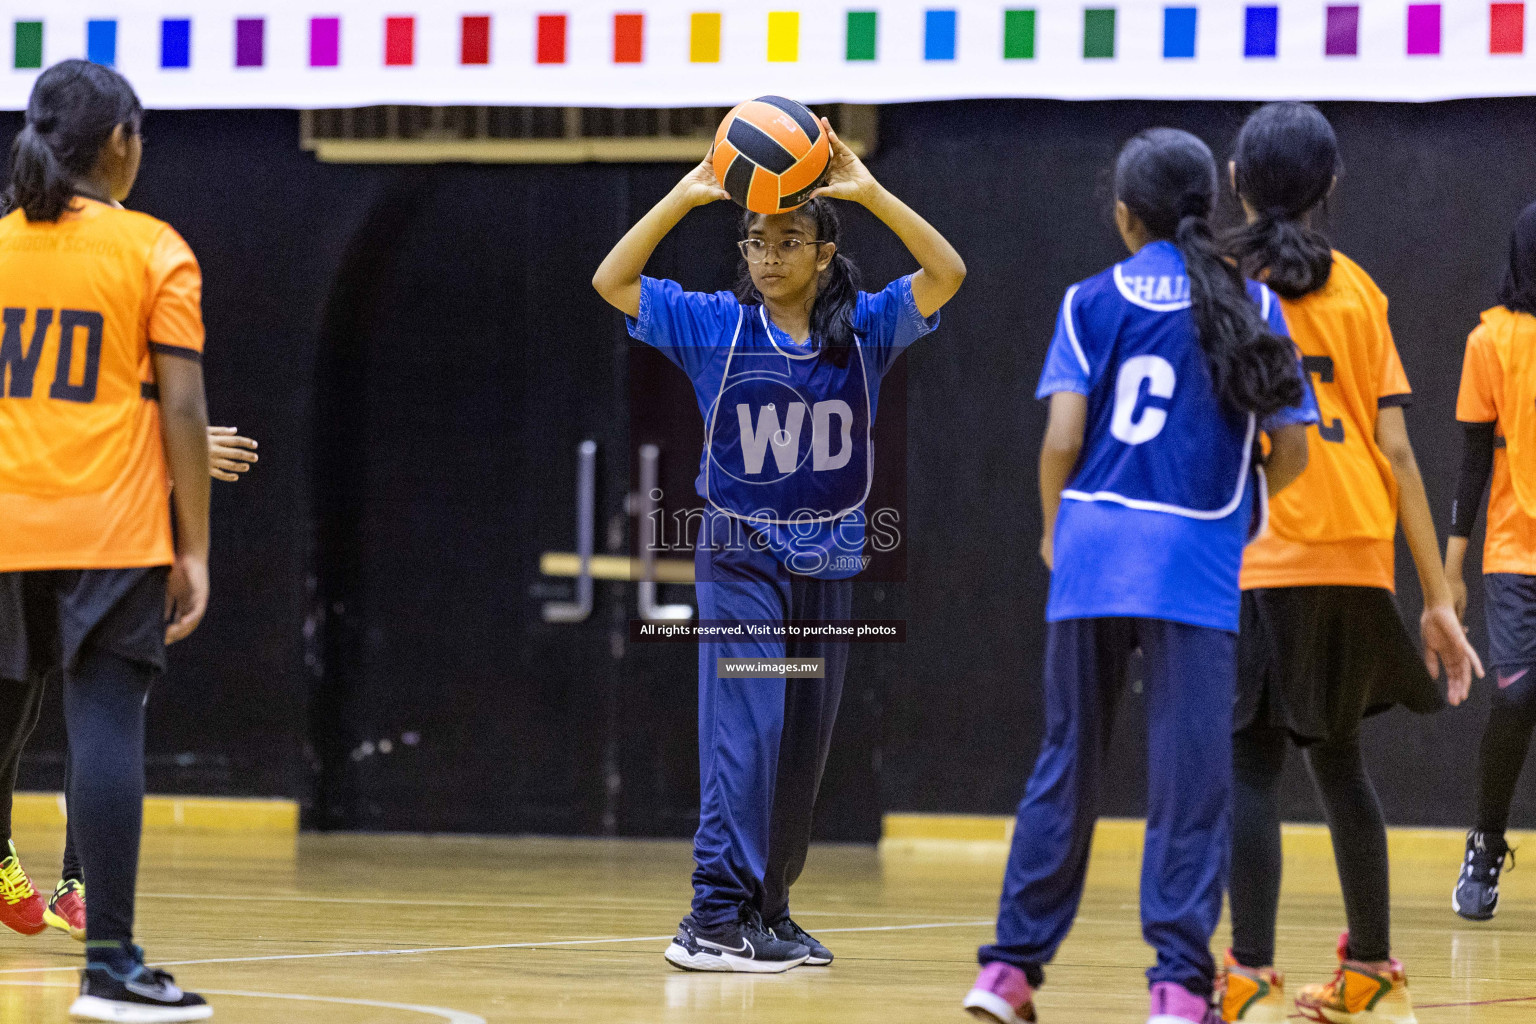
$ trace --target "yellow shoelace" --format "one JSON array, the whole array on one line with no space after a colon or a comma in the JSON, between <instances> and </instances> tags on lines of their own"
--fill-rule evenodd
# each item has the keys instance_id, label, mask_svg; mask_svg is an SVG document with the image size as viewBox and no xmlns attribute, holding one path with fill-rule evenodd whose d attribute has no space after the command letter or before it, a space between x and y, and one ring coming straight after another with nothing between
<instances>
[{"instance_id":1,"label":"yellow shoelace","mask_svg":"<svg viewBox=\"0 0 1536 1024\"><path fill-rule=\"evenodd\" d=\"M36 891L21 866L18 859L13 855L0 862L0 896L10 906L36 895Z\"/></svg>"}]
</instances>

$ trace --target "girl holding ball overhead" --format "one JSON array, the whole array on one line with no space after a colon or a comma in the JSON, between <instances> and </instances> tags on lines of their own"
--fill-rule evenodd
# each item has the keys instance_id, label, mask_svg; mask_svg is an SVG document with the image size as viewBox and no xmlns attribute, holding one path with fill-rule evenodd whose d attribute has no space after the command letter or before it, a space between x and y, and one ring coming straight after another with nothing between
<instances>
[{"instance_id":1,"label":"girl holding ball overhead","mask_svg":"<svg viewBox=\"0 0 1536 1024\"><path fill-rule=\"evenodd\" d=\"M956 293L966 274L961 257L935 229L883 187L824 121L817 122L799 104L768 98L807 133L831 145L826 177L803 205L769 215L746 212L739 222L740 278L734 290L702 294L641 274L656 245L693 209L730 196L717 175L714 150L621 239L596 272L592 283L605 300L625 313L631 335L659 350L691 377L706 430L697 489L707 506L694 558L700 620L751 621L848 619L864 540L863 505L875 466L870 436L882 376L905 347L937 326L939 309ZM801 873L847 662L846 641L753 639L699 644L700 821L695 839L694 899L665 958L683 970L777 973L802 964L829 965L833 955L789 917L789 888ZM839 249L839 223L832 199L860 204L889 226L922 268L874 293L859 291L857 267ZM822 658L825 678L722 677L716 659Z\"/></svg>"}]
</instances>

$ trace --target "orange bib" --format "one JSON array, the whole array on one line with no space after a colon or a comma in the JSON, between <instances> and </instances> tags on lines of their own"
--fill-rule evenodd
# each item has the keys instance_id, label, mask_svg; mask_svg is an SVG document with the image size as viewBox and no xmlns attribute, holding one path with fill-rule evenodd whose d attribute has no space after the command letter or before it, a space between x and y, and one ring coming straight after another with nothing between
<instances>
[{"instance_id":1,"label":"orange bib","mask_svg":"<svg viewBox=\"0 0 1536 1024\"><path fill-rule=\"evenodd\" d=\"M1323 288L1298 300L1282 300L1282 308L1294 342L1298 345L1319 406L1320 423L1308 432L1308 465L1301 478L1271 501L1270 529L1280 537L1300 543L1323 544L1357 540L1393 540L1397 521L1397 487L1390 463L1376 442L1375 431L1381 398L1409 391L1386 320L1386 299L1364 271L1342 254L1335 253L1332 273Z\"/></svg>"},{"instance_id":2,"label":"orange bib","mask_svg":"<svg viewBox=\"0 0 1536 1024\"><path fill-rule=\"evenodd\" d=\"M1536 317L1517 313L1500 306L1483 312L1481 321L1488 334L1501 369L1505 400L1499 405L1499 420L1506 442L1510 477L1518 504L1527 516L1536 516Z\"/></svg>"},{"instance_id":3,"label":"orange bib","mask_svg":"<svg viewBox=\"0 0 1536 1024\"><path fill-rule=\"evenodd\" d=\"M48 569L124 568L171 563L173 556L165 465L151 351L200 360L204 339L200 308L201 277L191 251L169 226L146 215L82 200L56 222L28 222L19 210L0 219L0 572Z\"/></svg>"}]
</instances>

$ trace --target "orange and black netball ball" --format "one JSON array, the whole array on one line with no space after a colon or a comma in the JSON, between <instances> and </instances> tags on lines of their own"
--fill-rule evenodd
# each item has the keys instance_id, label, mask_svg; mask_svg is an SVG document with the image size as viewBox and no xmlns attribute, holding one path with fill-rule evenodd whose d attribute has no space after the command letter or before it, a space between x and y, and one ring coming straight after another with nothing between
<instances>
[{"instance_id":1,"label":"orange and black netball ball","mask_svg":"<svg viewBox=\"0 0 1536 1024\"><path fill-rule=\"evenodd\" d=\"M805 105L779 96L765 96L739 104L725 118L716 132L713 165L716 176L735 202L753 212L763 214L783 213L804 204L824 180L830 165L830 141L819 120Z\"/></svg>"}]
</instances>

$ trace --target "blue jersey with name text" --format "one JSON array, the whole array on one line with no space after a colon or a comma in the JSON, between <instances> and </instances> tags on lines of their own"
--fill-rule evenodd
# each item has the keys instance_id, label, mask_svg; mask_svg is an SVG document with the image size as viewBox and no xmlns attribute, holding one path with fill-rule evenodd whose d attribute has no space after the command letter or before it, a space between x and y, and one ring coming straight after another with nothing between
<instances>
[{"instance_id":1,"label":"blue jersey with name text","mask_svg":"<svg viewBox=\"0 0 1536 1024\"><path fill-rule=\"evenodd\" d=\"M1316 408L1297 362L1305 396L1302 405L1280 411L1261 425L1254 416L1229 410L1219 399L1196 332L1182 256L1171 242L1158 240L1121 263L1068 289L1036 397L1069 390L1089 399L1083 449L1063 494L1054 540L1054 565L1047 619L1107 616L1152 617L1229 630L1237 629L1242 550L1253 531L1258 486L1255 457L1257 433L1289 424L1317 422ZM1288 336L1279 301L1265 286L1248 281L1248 291L1274 332Z\"/></svg>"}]
</instances>

